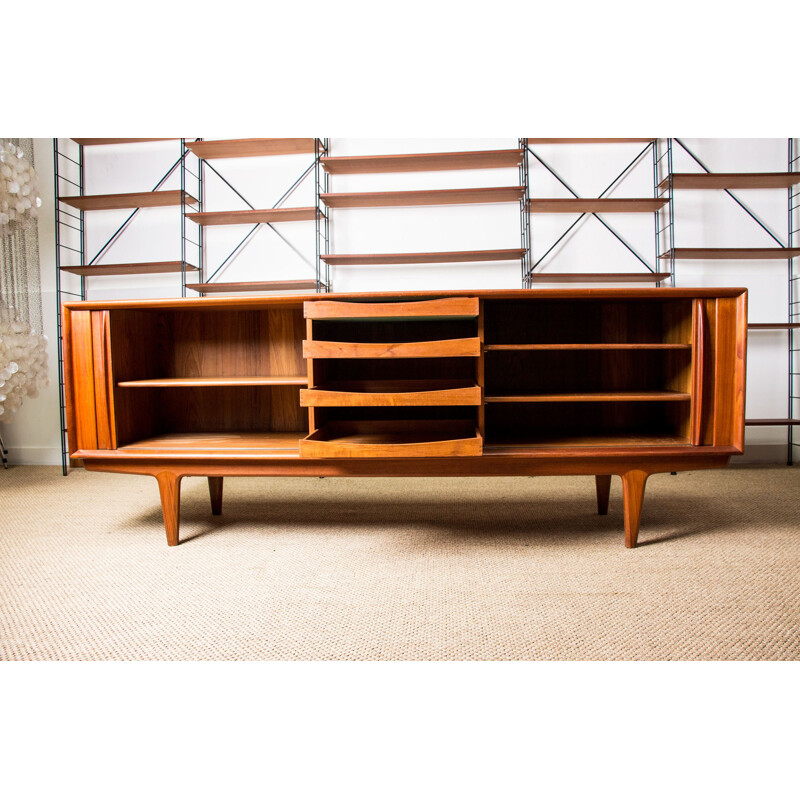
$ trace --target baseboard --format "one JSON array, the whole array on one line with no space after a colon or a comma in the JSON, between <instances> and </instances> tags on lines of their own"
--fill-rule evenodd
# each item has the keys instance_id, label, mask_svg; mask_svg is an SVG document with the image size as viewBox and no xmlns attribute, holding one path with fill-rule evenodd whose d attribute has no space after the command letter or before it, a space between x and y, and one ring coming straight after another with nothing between
<instances>
[{"instance_id":1,"label":"baseboard","mask_svg":"<svg viewBox=\"0 0 800 800\"><path fill-rule=\"evenodd\" d=\"M18 447L8 446L8 459L10 464L15 465L61 465L61 453L59 449L51 447L22 446Z\"/></svg>"}]
</instances>

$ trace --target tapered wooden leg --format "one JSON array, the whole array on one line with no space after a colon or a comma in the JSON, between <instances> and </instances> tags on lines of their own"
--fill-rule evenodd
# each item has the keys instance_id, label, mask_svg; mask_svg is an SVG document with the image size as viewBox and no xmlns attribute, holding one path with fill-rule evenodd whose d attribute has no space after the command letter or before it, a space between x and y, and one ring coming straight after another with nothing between
<instances>
[{"instance_id":1,"label":"tapered wooden leg","mask_svg":"<svg viewBox=\"0 0 800 800\"><path fill-rule=\"evenodd\" d=\"M180 484L182 476L166 471L156 475L160 491L162 510L168 545L175 546L179 543Z\"/></svg>"},{"instance_id":2,"label":"tapered wooden leg","mask_svg":"<svg viewBox=\"0 0 800 800\"><path fill-rule=\"evenodd\" d=\"M223 483L223 477L208 477L209 490L212 512L213 515L221 515L222 511Z\"/></svg>"},{"instance_id":3,"label":"tapered wooden leg","mask_svg":"<svg viewBox=\"0 0 800 800\"><path fill-rule=\"evenodd\" d=\"M642 506L646 481L649 473L639 470L632 470L622 475L625 530L625 539L626 547L631 548L636 547L638 537Z\"/></svg>"},{"instance_id":4,"label":"tapered wooden leg","mask_svg":"<svg viewBox=\"0 0 800 800\"><path fill-rule=\"evenodd\" d=\"M608 511L611 480L611 475L595 475L596 484L597 506L599 515L606 515Z\"/></svg>"}]
</instances>

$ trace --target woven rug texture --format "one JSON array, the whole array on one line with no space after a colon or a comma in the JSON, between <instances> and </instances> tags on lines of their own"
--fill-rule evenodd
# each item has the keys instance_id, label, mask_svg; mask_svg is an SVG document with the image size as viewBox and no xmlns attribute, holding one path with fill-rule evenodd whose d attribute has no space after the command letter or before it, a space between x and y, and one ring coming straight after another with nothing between
<instances>
[{"instance_id":1,"label":"woven rug texture","mask_svg":"<svg viewBox=\"0 0 800 800\"><path fill-rule=\"evenodd\" d=\"M182 484L181 546L167 548L154 478L73 471L65 478L55 467L16 467L0 472L0 660L796 660L800 655L800 472L796 467L736 467L730 469L652 476L647 484L639 548L624 549L620 479L613 478L609 516L596 515L593 478L417 479L370 478L226 478L223 517L211 516L206 479L188 477Z\"/></svg>"}]
</instances>

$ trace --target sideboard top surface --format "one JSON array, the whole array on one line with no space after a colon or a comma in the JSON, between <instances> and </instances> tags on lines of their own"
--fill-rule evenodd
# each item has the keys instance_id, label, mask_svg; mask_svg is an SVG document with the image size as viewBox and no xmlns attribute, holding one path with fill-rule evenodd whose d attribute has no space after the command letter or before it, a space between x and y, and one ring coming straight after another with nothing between
<instances>
[{"instance_id":1,"label":"sideboard top surface","mask_svg":"<svg viewBox=\"0 0 800 800\"><path fill-rule=\"evenodd\" d=\"M114 300L78 301L65 303L64 307L69 309L100 310L118 308L161 309L194 308L239 308L271 306L300 306L307 301L340 300L344 301L403 300L421 300L445 297L476 297L487 300L608 299L652 299L734 297L746 294L747 289L743 287L717 287L683 288L578 288L494 290L451 290L400 292L325 293L236 297L210 297L137 300Z\"/></svg>"}]
</instances>

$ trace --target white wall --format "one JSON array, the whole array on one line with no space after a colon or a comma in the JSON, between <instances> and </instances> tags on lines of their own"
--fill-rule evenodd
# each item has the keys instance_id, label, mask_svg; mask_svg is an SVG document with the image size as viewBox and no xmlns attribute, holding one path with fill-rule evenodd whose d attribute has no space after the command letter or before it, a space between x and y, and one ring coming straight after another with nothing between
<instances>
[{"instance_id":1,"label":"white wall","mask_svg":"<svg viewBox=\"0 0 800 800\"><path fill-rule=\"evenodd\" d=\"M517 204L494 205L340 210L332 211L332 252L370 253L519 247L519 217ZM0 427L14 463L60 463L56 355L52 139L36 139L35 154L44 203L39 226L45 331L50 338L51 387L38 398L27 401L12 424ZM333 290L352 291L520 287L520 268L515 262L456 265L342 267L333 270ZM770 246L772 240L724 193L681 191L676 195L676 246ZM787 315L786 261L699 262L679 261L676 268L679 286L745 286L750 290L750 321L784 321ZM86 148L86 192L93 194L151 190L178 156L177 142ZM263 229L223 275L225 281L313 277L314 225L309 221L279 226L290 246L268 229ZM642 149L638 144L615 145L539 146L533 148L582 196L597 196ZM787 333L753 333L749 347L747 413L753 417L782 417L786 414ZM639 271L644 268L597 220L587 216L541 266L542 271ZM256 208L271 207L313 159L308 154L275 158L217 160L214 164ZM101 263L180 259L178 209L144 209ZM359 191L517 185L517 169L375 175L332 176L332 191ZM786 171L786 139L683 139L713 171ZM331 155L341 155L516 148L516 137L489 139L331 139ZM176 296L181 291L175 275L92 279L87 296L92 299ZM606 215L606 219L652 265L656 259L652 215ZM787 192L751 190L735 192L785 241ZM785 460L785 429L751 428L747 432L747 459ZM570 215L532 215L534 260L540 257L571 222ZM93 255L130 212L112 211L87 214L87 251ZM207 265L213 270L248 229L229 226L207 229ZM652 159L648 153L610 196L652 196ZM570 196L535 159L530 159L532 197L565 197ZM244 208L240 200L207 172L206 210ZM313 205L313 174L285 205ZM674 170L698 171L699 167L676 146ZM78 288L78 279L68 276L64 288ZM162 188L179 188L178 174Z\"/></svg>"}]
</instances>

